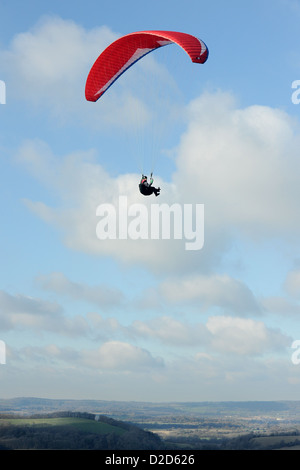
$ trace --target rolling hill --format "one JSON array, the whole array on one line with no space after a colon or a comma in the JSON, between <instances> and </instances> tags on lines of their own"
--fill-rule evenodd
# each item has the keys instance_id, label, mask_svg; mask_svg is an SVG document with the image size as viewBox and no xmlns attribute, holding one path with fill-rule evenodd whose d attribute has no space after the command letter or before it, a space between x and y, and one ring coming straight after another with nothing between
<instances>
[{"instance_id":1,"label":"rolling hill","mask_svg":"<svg viewBox=\"0 0 300 470\"><path fill-rule=\"evenodd\" d=\"M91 450L128 450L132 449L137 450L145 450L160 449L164 447L159 437L149 431L145 431L136 426L127 423L102 416L85 413L62 412L45 415L34 415L26 418L16 415L4 415L0 416L0 449L14 450L19 449L65 449L76 450L80 449Z\"/></svg>"}]
</instances>

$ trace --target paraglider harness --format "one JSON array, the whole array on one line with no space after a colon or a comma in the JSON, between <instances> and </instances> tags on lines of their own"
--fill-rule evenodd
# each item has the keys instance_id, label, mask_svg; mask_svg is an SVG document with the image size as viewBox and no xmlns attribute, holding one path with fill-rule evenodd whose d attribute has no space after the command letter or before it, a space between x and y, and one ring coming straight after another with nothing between
<instances>
[{"instance_id":1,"label":"paraglider harness","mask_svg":"<svg viewBox=\"0 0 300 470\"><path fill-rule=\"evenodd\" d=\"M139 189L142 195L148 196L154 193L156 197L157 196L160 194L160 188L155 188L153 185L152 187L153 181L152 173L151 172L150 183L148 183L147 178L148 177L144 175L143 174L139 185Z\"/></svg>"}]
</instances>

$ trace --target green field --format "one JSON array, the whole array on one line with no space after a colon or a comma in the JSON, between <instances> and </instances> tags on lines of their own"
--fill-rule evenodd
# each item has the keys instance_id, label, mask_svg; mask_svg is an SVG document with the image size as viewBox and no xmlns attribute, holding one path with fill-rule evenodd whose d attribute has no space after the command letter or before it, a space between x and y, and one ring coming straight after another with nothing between
<instances>
[{"instance_id":1,"label":"green field","mask_svg":"<svg viewBox=\"0 0 300 470\"><path fill-rule=\"evenodd\" d=\"M54 418L48 417L43 418L22 418L0 419L0 426L6 425L21 426L67 426L82 432L86 432L98 434L107 434L114 433L118 435L122 434L127 431L120 427L98 421L94 421L90 419L81 418L73 417L58 417Z\"/></svg>"},{"instance_id":2,"label":"green field","mask_svg":"<svg viewBox=\"0 0 300 470\"><path fill-rule=\"evenodd\" d=\"M118 421L103 415L84 413L63 412L50 415L32 415L31 417L4 415L0 416L0 450L33 449L70 449L74 450L81 449L91 450L126 449L160 449L163 445L159 437L152 433L126 422Z\"/></svg>"}]
</instances>

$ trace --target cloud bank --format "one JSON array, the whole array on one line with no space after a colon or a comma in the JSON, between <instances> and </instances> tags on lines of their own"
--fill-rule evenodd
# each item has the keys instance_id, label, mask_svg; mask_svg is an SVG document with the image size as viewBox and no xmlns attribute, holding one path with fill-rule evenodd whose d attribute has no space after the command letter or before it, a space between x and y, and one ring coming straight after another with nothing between
<instances>
[{"instance_id":1,"label":"cloud bank","mask_svg":"<svg viewBox=\"0 0 300 470\"><path fill-rule=\"evenodd\" d=\"M284 385L297 383L297 371L291 367L288 355L292 338L270 321L271 316L297 318L299 311L300 276L298 267L288 273L282 287L282 294L270 296L259 293L239 275L243 271L227 272L226 263L233 247L241 241L254 247L276 240L283 246L293 247L299 236L299 124L282 110L258 105L241 108L232 93L221 91L203 93L179 110L186 124L176 147L167 149L174 157L174 171L154 180L162 189L159 200L145 199L138 192L139 174L121 170L111 174L108 169L109 161L102 158L105 151L86 148L60 152L44 138L30 138L19 143L13 163L43 189L43 195L35 200L24 194L23 205L44 223L55 229L68 252L92 255L93 259L111 258L123 269L138 269L152 280L148 288L135 286L134 299L110 280L90 285L71 278L59 270L37 275L35 285L41 296L0 292L1 331L7 333L14 346L7 346L10 369L0 369L5 391L9 379L24 385L22 392L32 394L29 382L37 384L36 394L43 394L53 379L62 393L71 386L78 396L85 391L84 380L95 385L95 397L99 390L113 398L122 385L133 399L146 398L152 400L156 397L177 400L184 395L188 399L214 399L220 389L224 390L224 398L236 399L242 391L243 397L260 398L266 384L284 397ZM101 112L84 101L83 89L88 70L100 51L119 35L105 26L89 31L71 21L46 17L29 31L17 34L7 50L0 52L1 62L15 92L14 100L38 111L53 123L81 129L101 132L101 136L117 127L132 127L136 108L141 111L143 123L148 119L149 108L126 82L119 86L118 97L113 89L103 102ZM171 204L205 204L205 239L203 249L192 253L185 250L185 240L98 240L96 233L98 219L96 211L99 204L118 206L119 197L126 195L129 204L143 203L150 210L153 203ZM27 335L34 339L33 344L26 345ZM133 282L140 283L137 275Z\"/></svg>"}]
</instances>

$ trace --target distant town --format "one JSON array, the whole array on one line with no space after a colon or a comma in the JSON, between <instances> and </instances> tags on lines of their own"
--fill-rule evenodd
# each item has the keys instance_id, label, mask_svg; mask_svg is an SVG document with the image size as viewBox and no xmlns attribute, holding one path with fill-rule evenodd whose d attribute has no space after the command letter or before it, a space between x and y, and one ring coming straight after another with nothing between
<instances>
[{"instance_id":1,"label":"distant town","mask_svg":"<svg viewBox=\"0 0 300 470\"><path fill-rule=\"evenodd\" d=\"M167 403L129 402L93 400L57 400L38 398L0 399L0 445L3 449L9 442L13 448L20 448L13 436L21 434L14 426L25 427L22 436L30 431L30 435L40 425L45 433L48 425L49 427L47 446L51 447L52 437L57 449L68 445L66 441L60 444L61 430L64 429L64 440L67 432L73 432L76 425L76 433L80 429L81 437L77 436L77 442L89 442L93 447L118 448L119 444L122 448L131 449L143 441L144 450L149 445L158 449L185 449L189 450L216 449L300 449L300 401L207 402ZM40 448L37 443L31 444L25 440L24 445ZM90 436L88 441L83 437L88 430ZM8 441L5 429L11 437ZM102 424L96 429L95 423ZM125 430L128 434L124 435Z\"/></svg>"}]
</instances>

